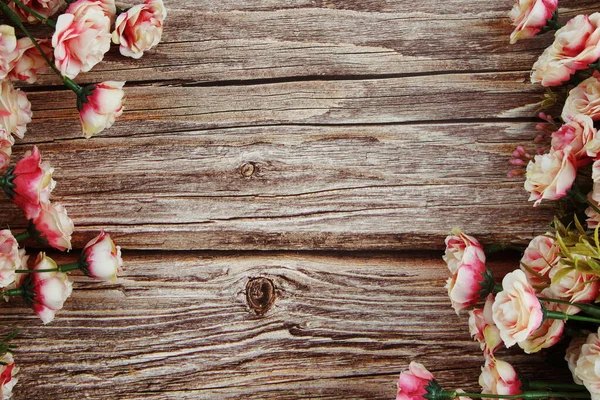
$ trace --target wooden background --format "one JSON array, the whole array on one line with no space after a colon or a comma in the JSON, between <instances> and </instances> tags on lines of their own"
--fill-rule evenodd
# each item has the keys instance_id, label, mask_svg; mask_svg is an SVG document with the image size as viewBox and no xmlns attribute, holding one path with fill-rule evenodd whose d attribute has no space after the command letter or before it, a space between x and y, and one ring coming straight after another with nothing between
<instances>
[{"instance_id":1,"label":"wooden background","mask_svg":"<svg viewBox=\"0 0 600 400\"><path fill-rule=\"evenodd\" d=\"M27 91L35 112L26 137L15 148L15 159L36 143L55 168L56 188L53 199L66 205L77 227L73 245L80 248L103 227L121 244L127 268L116 284L100 283L75 274L75 291L53 323L45 326L17 299L4 306L0 322L20 327L18 362L22 368L14 399L393 399L398 374L414 358L430 368L446 388L476 389L482 355L468 333L466 315L455 316L443 287L448 272L441 260L444 236L456 225L487 243L504 242L523 244L545 228L553 211L547 207L533 209L519 179L507 179L509 155L517 144L529 142L535 135L535 114L543 89L528 83L530 66L552 39L549 35L509 46L511 1L305 0L164 0L169 12L162 43L139 61L120 57L116 48L92 71L77 78L81 84L113 79L126 80L126 111L112 128L89 140L82 139L73 96L49 73ZM518 350L501 353L526 373L559 374L545 365L551 353L525 357ZM561 1L562 18L597 11L597 1ZM8 201L0 204L6 225L17 230L26 225L21 214ZM516 254L505 254L492 262L493 268L507 271L517 266ZM72 262L78 252L57 259Z\"/></svg>"}]
</instances>

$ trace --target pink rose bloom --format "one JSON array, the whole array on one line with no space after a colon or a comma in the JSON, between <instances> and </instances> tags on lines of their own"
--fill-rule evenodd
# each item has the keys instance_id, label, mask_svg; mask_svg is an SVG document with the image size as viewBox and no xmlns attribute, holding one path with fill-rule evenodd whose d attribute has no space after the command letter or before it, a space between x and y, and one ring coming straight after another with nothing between
<instances>
[{"instance_id":1,"label":"pink rose bloom","mask_svg":"<svg viewBox=\"0 0 600 400\"><path fill-rule=\"evenodd\" d=\"M487 358L483 367L479 379L479 383L482 388L482 393L485 394L512 395L517 395L522 393L521 387L522 383L512 365L507 362L497 359L491 358Z\"/></svg>"},{"instance_id":2,"label":"pink rose bloom","mask_svg":"<svg viewBox=\"0 0 600 400\"><path fill-rule=\"evenodd\" d=\"M17 55L16 49L17 45L17 39L15 35L15 31L13 27L9 25L0 25L0 79L5 79L11 67L10 66L13 61Z\"/></svg>"},{"instance_id":3,"label":"pink rose bloom","mask_svg":"<svg viewBox=\"0 0 600 400\"><path fill-rule=\"evenodd\" d=\"M535 331L540 327L543 321L544 317L542 306L536 295L535 291L528 281L522 270L516 270L504 276L502 283L503 290L497 294L492 308L493 320L500 331L500 335L507 348L512 346L518 342L524 341Z\"/></svg>"},{"instance_id":4,"label":"pink rose bloom","mask_svg":"<svg viewBox=\"0 0 600 400\"><path fill-rule=\"evenodd\" d=\"M588 335L586 342L582 345L580 354L577 360L577 364L574 373L575 376L580 379L591 394L592 399L600 399L600 340L597 333L592 333Z\"/></svg>"},{"instance_id":5,"label":"pink rose bloom","mask_svg":"<svg viewBox=\"0 0 600 400\"><path fill-rule=\"evenodd\" d=\"M10 159L12 154L12 147L14 143L13 137L4 129L0 127L0 172L4 172L8 167L10 163Z\"/></svg>"},{"instance_id":6,"label":"pink rose bloom","mask_svg":"<svg viewBox=\"0 0 600 400\"><path fill-rule=\"evenodd\" d=\"M40 205L44 203L49 203L49 197L51 192L55 186L55 182L52 178L53 169L48 162L41 162L41 156L38 149L35 145L32 150L25 153L24 157L16 164L11 174L12 189L9 195L14 203L24 211L27 219L32 219L36 217L39 212Z\"/></svg>"},{"instance_id":7,"label":"pink rose bloom","mask_svg":"<svg viewBox=\"0 0 600 400\"><path fill-rule=\"evenodd\" d=\"M65 0L21 0L21 3L30 8L42 16L48 18L54 15L60 8L66 4ZM20 18L21 20L32 24L40 22L39 19L24 10L11 1L8 5Z\"/></svg>"},{"instance_id":8,"label":"pink rose bloom","mask_svg":"<svg viewBox=\"0 0 600 400\"><path fill-rule=\"evenodd\" d=\"M557 281L553 278L563 267L559 265L550 271L550 277L552 281L550 288L551 297L564 300L571 302L589 303L594 301L599 294L600 284L596 275L576 270L572 270Z\"/></svg>"},{"instance_id":9,"label":"pink rose bloom","mask_svg":"<svg viewBox=\"0 0 600 400\"><path fill-rule=\"evenodd\" d=\"M499 329L494 325L492 314L492 307L494 300L494 296L490 293L487 298L483 309L476 309L468 312L470 313L469 323L470 333L473 338L480 343L480 346L483 352L486 357L493 357L494 353L502 347L503 343L501 338Z\"/></svg>"},{"instance_id":10,"label":"pink rose bloom","mask_svg":"<svg viewBox=\"0 0 600 400\"><path fill-rule=\"evenodd\" d=\"M551 135L552 139L551 144L553 150L558 151L560 150L565 151L568 147L580 166L586 164L590 161L589 156L595 155L594 151L596 146L600 146L600 138L596 139L597 134L597 130L594 126L593 120L588 116L582 114L578 114L570 119L555 132ZM592 154L589 153L591 148Z\"/></svg>"},{"instance_id":11,"label":"pink rose bloom","mask_svg":"<svg viewBox=\"0 0 600 400\"><path fill-rule=\"evenodd\" d=\"M463 259L456 272L448 279L446 287L453 307L457 313L462 310L480 301L482 288L485 282L483 274L486 272L485 262L480 258L480 254L477 247L473 246L468 246L464 252Z\"/></svg>"},{"instance_id":12,"label":"pink rose bloom","mask_svg":"<svg viewBox=\"0 0 600 400\"><path fill-rule=\"evenodd\" d=\"M117 280L117 274L122 272L123 262L121 255L120 247L115 245L109 235L102 231L99 236L87 243L82 252L79 263L81 268L86 275L98 279L114 282Z\"/></svg>"},{"instance_id":13,"label":"pink rose bloom","mask_svg":"<svg viewBox=\"0 0 600 400\"><path fill-rule=\"evenodd\" d=\"M88 7L99 7L110 20L112 24L116 16L116 5L114 0L80 0L73 3L72 4L67 11L73 14L78 15L86 12Z\"/></svg>"},{"instance_id":14,"label":"pink rose bloom","mask_svg":"<svg viewBox=\"0 0 600 400\"><path fill-rule=\"evenodd\" d=\"M472 253L484 263L486 259L483 247L481 245L474 237L464 234L458 229L454 229L451 235L447 236L445 240L446 248L443 258L452 274L455 274L463 260L465 249L473 246Z\"/></svg>"},{"instance_id":15,"label":"pink rose bloom","mask_svg":"<svg viewBox=\"0 0 600 400\"><path fill-rule=\"evenodd\" d=\"M433 379L434 381L434 377L421 363L411 362L409 365L409 370L401 373L398 382L398 390L396 400L413 400L422 399L422 396L427 393L426 388Z\"/></svg>"},{"instance_id":16,"label":"pink rose bloom","mask_svg":"<svg viewBox=\"0 0 600 400\"><path fill-rule=\"evenodd\" d=\"M557 200L565 196L571 188L576 177L577 170L575 164L575 159L568 147L563 151L555 151L542 155L536 155L534 159L527 164L526 180L524 186L526 191L530 192L529 201L535 201L534 206L538 206L542 199L551 200Z\"/></svg>"},{"instance_id":17,"label":"pink rose bloom","mask_svg":"<svg viewBox=\"0 0 600 400\"><path fill-rule=\"evenodd\" d=\"M12 354L7 352L0 359L1 364L0 365L0 398L5 399L10 399L12 395L12 391L18 380L16 376L19 370L15 365L14 359Z\"/></svg>"},{"instance_id":18,"label":"pink rose bloom","mask_svg":"<svg viewBox=\"0 0 600 400\"><path fill-rule=\"evenodd\" d=\"M86 72L102 60L105 53L110 49L110 19L100 5L86 0L80 0L71 4L65 13L59 16L56 25L56 29L52 39L52 44L54 48L55 64L62 74L72 79L76 77L81 71Z\"/></svg>"},{"instance_id":19,"label":"pink rose bloom","mask_svg":"<svg viewBox=\"0 0 600 400\"><path fill-rule=\"evenodd\" d=\"M43 57L30 39L26 37L18 39L16 51L18 55L11 64L11 69L8 76L11 79L15 79L25 81L29 83L34 83L37 79L37 74L45 72L47 67L47 64ZM40 46L46 55L51 59L53 50L48 39L37 39Z\"/></svg>"},{"instance_id":20,"label":"pink rose bloom","mask_svg":"<svg viewBox=\"0 0 600 400\"><path fill-rule=\"evenodd\" d=\"M18 89L15 89L10 81L6 80L0 80L0 128L4 129L8 132L22 139L26 131L26 126L31 120L32 114L31 109L31 105L25 93Z\"/></svg>"},{"instance_id":21,"label":"pink rose bloom","mask_svg":"<svg viewBox=\"0 0 600 400\"><path fill-rule=\"evenodd\" d=\"M600 58L600 13L595 13L589 16L585 15L579 15L573 18L563 27L556 31L554 43L546 49L534 64L531 79L532 83L540 83L544 86L555 86L567 81L574 72L585 69Z\"/></svg>"},{"instance_id":22,"label":"pink rose bloom","mask_svg":"<svg viewBox=\"0 0 600 400\"><path fill-rule=\"evenodd\" d=\"M531 240L523 255L520 262L521 268L532 286L541 288L547 286L550 282L549 272L556 265L560 259L560 248L554 238L544 235L540 235Z\"/></svg>"},{"instance_id":23,"label":"pink rose bloom","mask_svg":"<svg viewBox=\"0 0 600 400\"><path fill-rule=\"evenodd\" d=\"M523 341L518 342L518 345L528 354L537 352L544 348L548 348L555 345L561 338L564 330L565 320L553 319L548 318L543 321L541 326L530 335ZM554 311L561 311L560 305L552 302L544 302L544 306L547 310Z\"/></svg>"},{"instance_id":24,"label":"pink rose bloom","mask_svg":"<svg viewBox=\"0 0 600 400\"><path fill-rule=\"evenodd\" d=\"M35 230L42 240L44 240L52 247L62 251L71 250L71 236L74 230L74 225L72 220L68 217L66 209L62 205L58 204L45 203L41 205L38 216L31 221Z\"/></svg>"},{"instance_id":25,"label":"pink rose bloom","mask_svg":"<svg viewBox=\"0 0 600 400\"><path fill-rule=\"evenodd\" d=\"M547 20L551 19L558 6L558 0L518 0L509 14L515 28L510 37L510 43L513 44L522 39L532 37L540 32L546 26Z\"/></svg>"},{"instance_id":26,"label":"pink rose bloom","mask_svg":"<svg viewBox=\"0 0 600 400\"><path fill-rule=\"evenodd\" d=\"M23 278L21 286L26 292L24 296L27 302L41 319L44 324L51 322L54 318L57 311L62 309L64 303L70 295L72 291L72 284L69 280L67 274L56 271L54 272L32 273ZM42 252L37 256L33 270L44 269L53 269L57 268L56 262ZM27 292L33 293L33 296L28 296Z\"/></svg>"},{"instance_id":27,"label":"pink rose bloom","mask_svg":"<svg viewBox=\"0 0 600 400\"><path fill-rule=\"evenodd\" d=\"M15 281L15 270L21 268L21 256L19 252L18 243L14 237L10 230L0 230L0 287L6 287Z\"/></svg>"},{"instance_id":28,"label":"pink rose bloom","mask_svg":"<svg viewBox=\"0 0 600 400\"><path fill-rule=\"evenodd\" d=\"M582 347L586 342L586 337L573 337L566 351L565 358L568 364L569 369L572 373L573 379L576 384L583 385L583 383L575 373L577 362L581 353Z\"/></svg>"},{"instance_id":29,"label":"pink rose bloom","mask_svg":"<svg viewBox=\"0 0 600 400\"><path fill-rule=\"evenodd\" d=\"M600 72L595 71L593 75L579 84L579 85L570 90L569 94L565 102L561 115L562 120L567 121L579 114L583 114L589 116L592 120L596 121L600 119Z\"/></svg>"},{"instance_id":30,"label":"pink rose bloom","mask_svg":"<svg viewBox=\"0 0 600 400\"><path fill-rule=\"evenodd\" d=\"M148 50L157 45L161 39L163 28L163 23L166 16L166 11L162 0L145 0L144 3L134 6L124 13L120 14L115 23L115 30L112 35L112 41L120 46L119 50L122 55L138 59L143 55L144 51Z\"/></svg>"},{"instance_id":31,"label":"pink rose bloom","mask_svg":"<svg viewBox=\"0 0 600 400\"><path fill-rule=\"evenodd\" d=\"M125 82L109 81L94 85L96 86L87 97L87 101L82 103L80 109L80 118L85 137L87 138L112 126L116 119L122 115L123 111L122 101L124 96L124 92L122 88Z\"/></svg>"}]
</instances>

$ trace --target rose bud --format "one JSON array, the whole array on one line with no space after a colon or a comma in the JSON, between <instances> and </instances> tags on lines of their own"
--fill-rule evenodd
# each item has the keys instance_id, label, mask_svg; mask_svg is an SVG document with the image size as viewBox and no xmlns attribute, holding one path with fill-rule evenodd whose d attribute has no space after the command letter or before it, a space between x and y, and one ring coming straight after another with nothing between
<instances>
[{"instance_id":1,"label":"rose bud","mask_svg":"<svg viewBox=\"0 0 600 400\"><path fill-rule=\"evenodd\" d=\"M81 71L86 72L100 62L110 47L111 36L110 31L110 18L106 16L103 7L98 4L84 0L78 0L67 8L66 12L58 17L56 24L56 29L52 38L52 45L54 49L55 64L62 74L69 78L74 79Z\"/></svg>"},{"instance_id":2,"label":"rose bud","mask_svg":"<svg viewBox=\"0 0 600 400\"><path fill-rule=\"evenodd\" d=\"M30 273L23 279L20 287L23 291L23 296L27 304L32 307L35 312L42 320L44 324L51 322L58 310L62 309L64 303L70 295L72 291L72 284L69 280L67 274L57 271L48 272ZM33 270L56 270L58 267L54 260L47 256L42 252L37 257Z\"/></svg>"},{"instance_id":3,"label":"rose bud","mask_svg":"<svg viewBox=\"0 0 600 400\"><path fill-rule=\"evenodd\" d=\"M531 37L541 32L546 25L548 20L552 18L552 14L556 11L558 4L558 0L518 0L509 14L515 28L510 37L510 43L513 44L522 39Z\"/></svg>"},{"instance_id":4,"label":"rose bud","mask_svg":"<svg viewBox=\"0 0 600 400\"><path fill-rule=\"evenodd\" d=\"M19 368L15 366L14 359L11 353L8 352L0 358L1 365L0 363L0 398L5 399L10 399L12 395L12 391L18 380L16 376L19 370Z\"/></svg>"},{"instance_id":5,"label":"rose bud","mask_svg":"<svg viewBox=\"0 0 600 400\"><path fill-rule=\"evenodd\" d=\"M493 278L490 272L485 265L485 261L480 258L483 253L475 246L470 246L465 249L462 260L456 271L447 281L446 287L453 307L457 313L476 303L487 295L493 285Z\"/></svg>"},{"instance_id":6,"label":"rose bud","mask_svg":"<svg viewBox=\"0 0 600 400\"><path fill-rule=\"evenodd\" d=\"M487 298L483 309L477 309L469 311L469 325L471 336L480 343L480 346L483 352L486 357L493 357L494 353L504 345L501 338L499 329L494 325L492 314L492 307L494 300L494 296L490 293Z\"/></svg>"},{"instance_id":7,"label":"rose bud","mask_svg":"<svg viewBox=\"0 0 600 400\"><path fill-rule=\"evenodd\" d=\"M119 50L122 55L137 59L141 57L145 51L157 45L161 39L163 28L163 23L166 16L166 10L163 4L162 0L145 0L144 3L134 6L127 11L119 15L115 24L115 30L112 35L112 41L116 44L121 44Z\"/></svg>"},{"instance_id":8,"label":"rose bud","mask_svg":"<svg viewBox=\"0 0 600 400\"><path fill-rule=\"evenodd\" d=\"M25 93L18 89L15 89L9 80L0 80L0 126L8 132L22 139L27 130L26 126L31 120L32 114L31 105Z\"/></svg>"},{"instance_id":9,"label":"rose bud","mask_svg":"<svg viewBox=\"0 0 600 400\"><path fill-rule=\"evenodd\" d=\"M79 268L87 275L94 278L113 282L116 281L118 273L122 272L123 262L121 255L120 247L115 245L113 241L108 234L103 231L98 236L87 243L83 250L79 260Z\"/></svg>"},{"instance_id":10,"label":"rose bud","mask_svg":"<svg viewBox=\"0 0 600 400\"><path fill-rule=\"evenodd\" d=\"M401 373L397 384L398 390L396 400L411 400L419 398L427 394L426 386L429 386L430 382L434 380L434 376L420 363L412 362L409 365L409 370Z\"/></svg>"},{"instance_id":11,"label":"rose bud","mask_svg":"<svg viewBox=\"0 0 600 400\"><path fill-rule=\"evenodd\" d=\"M520 263L521 269L525 273L528 280L533 287L537 289L548 286L550 282L550 278L549 274L552 268L557 265L560 259L560 247L554 238L546 235L540 235L531 240L522 257Z\"/></svg>"},{"instance_id":12,"label":"rose bud","mask_svg":"<svg viewBox=\"0 0 600 400\"><path fill-rule=\"evenodd\" d=\"M24 211L27 219L32 219L37 217L41 204L49 202L49 197L51 192L54 188L55 182L52 178L53 169L48 162L41 162L41 156L38 149L35 145L32 150L25 153L24 157L16 164L14 168L10 169L0 181L3 188L12 201Z\"/></svg>"},{"instance_id":13,"label":"rose bud","mask_svg":"<svg viewBox=\"0 0 600 400\"><path fill-rule=\"evenodd\" d=\"M453 229L452 234L446 237L445 241L446 247L445 253L443 259L446 263L451 273L455 274L459 266L462 264L466 248L474 247L469 251L484 263L485 263L486 258L483 247L481 245L474 237L464 234L458 229Z\"/></svg>"},{"instance_id":14,"label":"rose bud","mask_svg":"<svg viewBox=\"0 0 600 400\"><path fill-rule=\"evenodd\" d=\"M507 348L519 342L523 342L535 331L541 326L544 318L544 314L541 303L536 296L536 292L527 280L524 272L520 270L515 270L504 277L502 283L503 290L497 294L492 307L492 312L493 320L500 331L500 335Z\"/></svg>"},{"instance_id":15,"label":"rose bud","mask_svg":"<svg viewBox=\"0 0 600 400\"><path fill-rule=\"evenodd\" d=\"M589 334L585 343L581 347L579 355L576 362L576 367L573 374L575 377L581 381L591 394L592 399L598 399L600 396L600 371L597 366L600 365L600 339L598 333Z\"/></svg>"},{"instance_id":16,"label":"rose bud","mask_svg":"<svg viewBox=\"0 0 600 400\"><path fill-rule=\"evenodd\" d=\"M78 107L84 135L88 138L95 134L100 132L106 128L110 128L118 117L122 115L123 109L122 102L124 95L122 88L125 82L108 81L102 83L85 87L82 97L78 98Z\"/></svg>"},{"instance_id":17,"label":"rose bud","mask_svg":"<svg viewBox=\"0 0 600 400\"><path fill-rule=\"evenodd\" d=\"M15 31L13 27L9 25L0 25L0 79L5 79L11 67L10 66L12 62L16 57L18 53L16 51L17 43L17 39L15 35Z\"/></svg>"},{"instance_id":18,"label":"rose bud","mask_svg":"<svg viewBox=\"0 0 600 400\"><path fill-rule=\"evenodd\" d=\"M45 203L41 205L38 216L30 221L30 230L35 238L42 242L47 244L61 251L71 250L71 236L74 230L74 225L72 220L68 217L66 209L62 205L58 204Z\"/></svg>"},{"instance_id":19,"label":"rose bud","mask_svg":"<svg viewBox=\"0 0 600 400\"><path fill-rule=\"evenodd\" d=\"M0 230L0 287L6 287L15 281L15 270L21 268L21 256L19 250L17 241L10 230Z\"/></svg>"},{"instance_id":20,"label":"rose bud","mask_svg":"<svg viewBox=\"0 0 600 400\"><path fill-rule=\"evenodd\" d=\"M21 3L43 17L48 18L55 14L61 7L65 5L65 0L20 0ZM8 5L19 17L23 22L27 22L31 24L38 23L41 21L36 17L13 2L9 0Z\"/></svg>"},{"instance_id":21,"label":"rose bud","mask_svg":"<svg viewBox=\"0 0 600 400\"><path fill-rule=\"evenodd\" d=\"M497 359L491 358L487 358L483 367L479 379L479 383L482 388L482 394L513 395L517 395L522 393L521 387L522 383L512 365L507 362Z\"/></svg>"}]
</instances>

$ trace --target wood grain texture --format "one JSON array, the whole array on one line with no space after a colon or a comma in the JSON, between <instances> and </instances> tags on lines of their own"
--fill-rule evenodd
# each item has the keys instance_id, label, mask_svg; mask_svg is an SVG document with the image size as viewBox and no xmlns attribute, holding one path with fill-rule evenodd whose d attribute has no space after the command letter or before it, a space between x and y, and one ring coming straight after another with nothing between
<instances>
[{"instance_id":1,"label":"wood grain texture","mask_svg":"<svg viewBox=\"0 0 600 400\"><path fill-rule=\"evenodd\" d=\"M22 347L17 356L23 372L15 400L30 399L43 392L45 399L124 399L345 398L394 399L397 375L413 359L428 365L446 387L477 388L478 370L483 360L478 345L469 338L466 315L457 316L451 308L444 287L447 271L438 254L431 255L419 253L370 255L263 253L152 253L126 253L127 269L116 284L102 284L83 277L76 278L74 294L52 324L44 326L16 300L3 310L0 322L21 325L23 332L16 343ZM274 283L276 299L271 309L260 317L248 307L245 294L247 282L256 277L266 277ZM545 361L542 356L525 356L519 351L510 350L496 355L514 363L530 376L540 376L534 371ZM513 269L517 259L489 264L496 271Z\"/></svg>"}]
</instances>

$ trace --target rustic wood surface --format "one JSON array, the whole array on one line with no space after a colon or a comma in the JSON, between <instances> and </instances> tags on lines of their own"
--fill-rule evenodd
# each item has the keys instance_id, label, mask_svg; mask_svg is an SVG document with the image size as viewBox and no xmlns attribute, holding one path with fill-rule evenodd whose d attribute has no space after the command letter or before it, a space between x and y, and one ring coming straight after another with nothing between
<instances>
[{"instance_id":1,"label":"rustic wood surface","mask_svg":"<svg viewBox=\"0 0 600 400\"><path fill-rule=\"evenodd\" d=\"M397 375L414 358L428 366L445 386L476 390L482 355L468 335L466 315L454 315L443 287L447 272L441 260L444 236L456 225L488 243L507 242L522 245L546 228L553 211L548 205L533 209L519 179L508 179L508 158L514 147L535 137L535 114L544 90L528 83L530 66L552 39L548 35L509 46L511 0L452 1L364 0L199 0L164 0L169 14L162 43L140 60L122 58L114 47L100 66L76 79L81 83L126 79L126 111L112 128L89 140L82 139L73 95L59 86L57 78L46 73L35 86L24 86L34 107L34 118L24 139L15 146L15 159L35 144L54 167L57 184L53 199L66 205L77 227L73 244L79 249L103 227L122 245L127 268L116 284L102 284L77 275L73 295L53 323L45 326L16 299L5 307L0 322L22 327L17 358L22 368L14 399L301 399L394 399ZM512 350L505 355L525 372L540 376L561 375L561 362L555 371L546 365L558 355L552 352L527 357ZM597 1L561 1L562 18L598 9ZM3 201L0 210L15 231L27 225L17 208ZM516 254L508 254L492 263L501 272L517 267ZM76 252L58 259L72 262Z\"/></svg>"}]
</instances>

